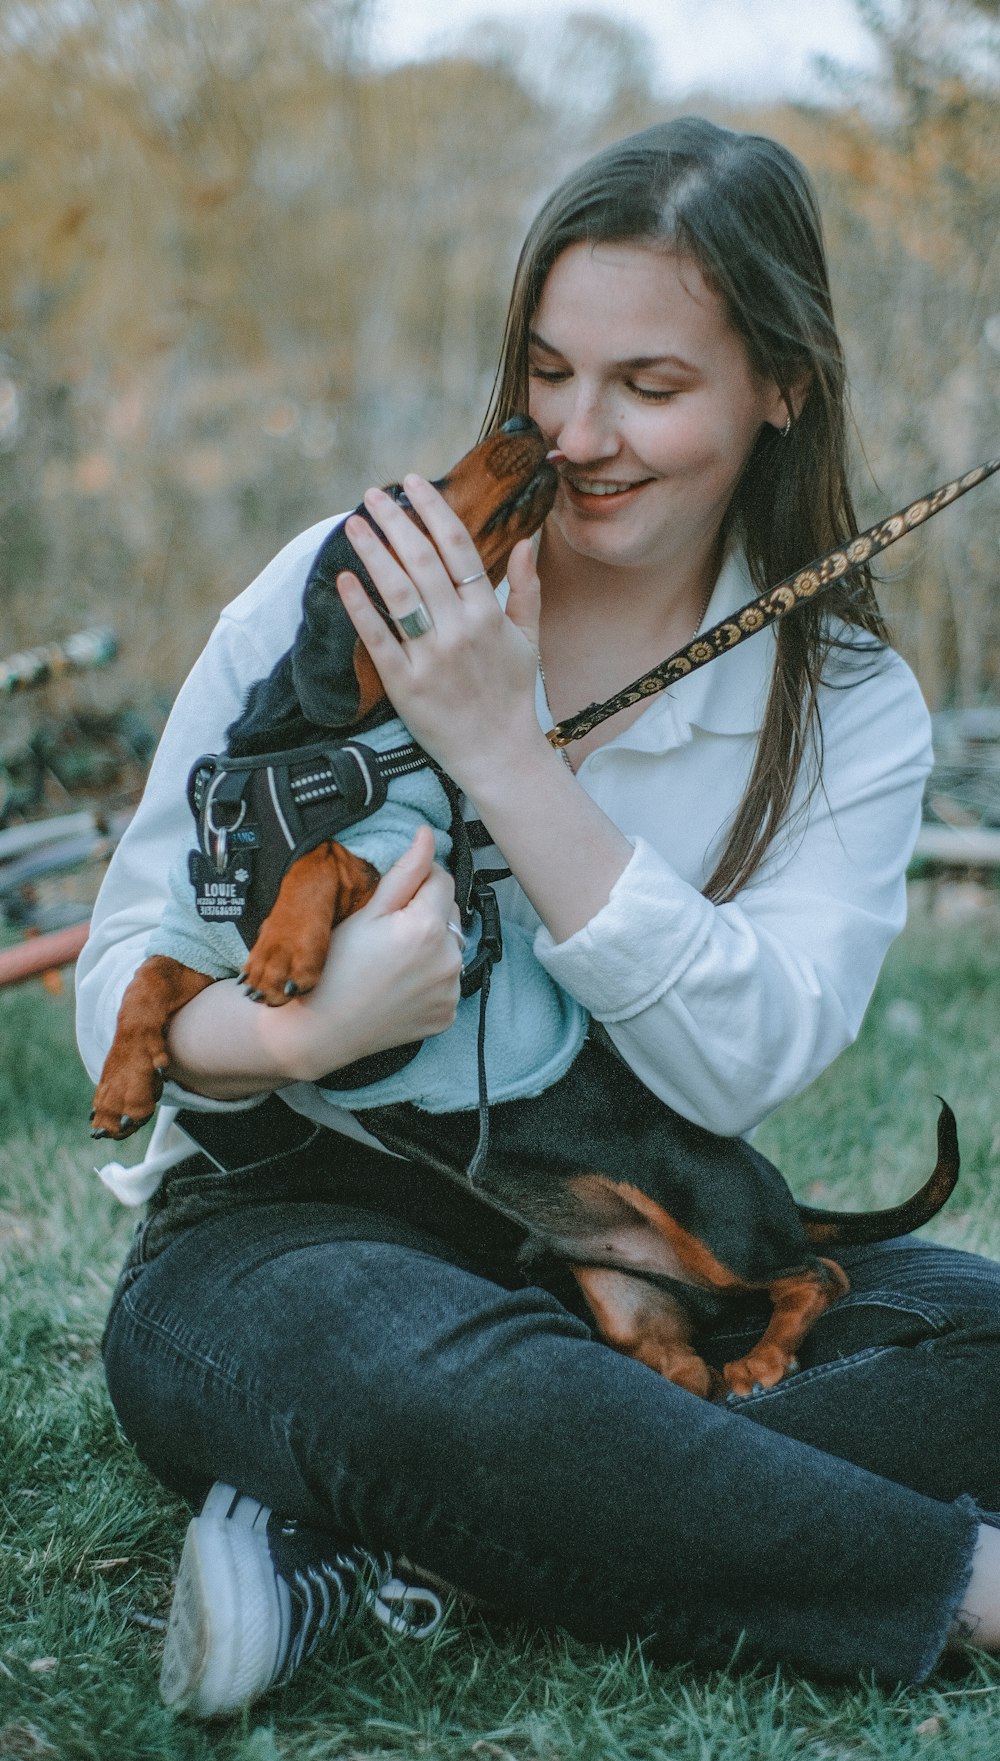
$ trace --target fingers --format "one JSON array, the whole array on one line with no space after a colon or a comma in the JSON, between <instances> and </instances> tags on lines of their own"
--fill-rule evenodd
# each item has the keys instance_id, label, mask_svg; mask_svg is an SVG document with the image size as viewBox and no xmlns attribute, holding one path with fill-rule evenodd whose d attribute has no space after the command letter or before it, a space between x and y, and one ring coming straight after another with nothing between
<instances>
[{"instance_id":1,"label":"fingers","mask_svg":"<svg viewBox=\"0 0 1000 1761\"><path fill-rule=\"evenodd\" d=\"M537 653L539 642L540 600L540 583L537 569L535 547L531 539L521 540L514 548L509 559L507 574L509 591L505 615L523 632Z\"/></svg>"},{"instance_id":2,"label":"fingers","mask_svg":"<svg viewBox=\"0 0 1000 1761\"><path fill-rule=\"evenodd\" d=\"M430 537L382 490L372 489L365 495L365 505L377 522L385 541L359 516L351 516L344 530L375 584L397 626L415 612L426 612L432 630L442 637L460 637L463 615L483 596L479 608L498 614L493 590L468 531L437 491L422 479L409 476L404 480L412 505L426 524ZM404 689L415 667L421 673L421 633L403 629L401 643L375 610L356 576L346 571L337 577L337 587L350 620L374 663L390 701L396 691Z\"/></svg>"},{"instance_id":3,"label":"fingers","mask_svg":"<svg viewBox=\"0 0 1000 1761\"><path fill-rule=\"evenodd\" d=\"M382 490L370 489L364 503L393 551L358 516L349 519L344 530L374 580L394 617L407 616L422 601L436 624L446 623L456 607L456 592L474 589L493 595L474 544L461 521L436 490L422 478L407 475L404 481L410 502L427 528L425 534L393 499Z\"/></svg>"},{"instance_id":4,"label":"fingers","mask_svg":"<svg viewBox=\"0 0 1000 1761\"><path fill-rule=\"evenodd\" d=\"M419 897L421 905L441 918L443 925L453 913L454 899L454 883L451 875L436 863L434 837L428 824L418 828L410 845L383 876L365 910L371 916L386 916L403 910Z\"/></svg>"},{"instance_id":5,"label":"fingers","mask_svg":"<svg viewBox=\"0 0 1000 1761\"><path fill-rule=\"evenodd\" d=\"M427 906L447 926L448 920L456 918L454 881L451 875L438 865L434 865L427 879L419 893L419 899L411 902Z\"/></svg>"},{"instance_id":6,"label":"fingers","mask_svg":"<svg viewBox=\"0 0 1000 1761\"><path fill-rule=\"evenodd\" d=\"M423 521L448 574L448 588L464 591L468 587L492 600L492 588L483 568L483 564L470 534L458 516L435 487L417 474L408 474L404 479L404 487L413 507ZM431 586L444 585L439 572L435 572ZM423 538L418 529L408 520L409 530L419 539ZM397 519L403 510L393 506Z\"/></svg>"},{"instance_id":7,"label":"fingers","mask_svg":"<svg viewBox=\"0 0 1000 1761\"><path fill-rule=\"evenodd\" d=\"M369 909L372 915L385 915L404 908L428 879L434 866L435 856L434 836L429 825L423 825L418 828L410 845L382 877L369 903Z\"/></svg>"},{"instance_id":8,"label":"fingers","mask_svg":"<svg viewBox=\"0 0 1000 1761\"><path fill-rule=\"evenodd\" d=\"M349 572L341 572L336 579L336 587L345 610L357 634L374 664L388 697L393 701L393 682L407 663L401 642L394 636L373 604L357 576Z\"/></svg>"}]
</instances>

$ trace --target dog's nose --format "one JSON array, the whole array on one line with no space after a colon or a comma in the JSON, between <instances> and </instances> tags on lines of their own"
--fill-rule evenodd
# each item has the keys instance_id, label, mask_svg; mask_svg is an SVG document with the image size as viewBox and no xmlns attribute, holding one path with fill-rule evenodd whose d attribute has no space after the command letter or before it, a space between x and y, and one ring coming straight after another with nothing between
<instances>
[{"instance_id":1,"label":"dog's nose","mask_svg":"<svg viewBox=\"0 0 1000 1761\"><path fill-rule=\"evenodd\" d=\"M538 432L536 423L528 416L521 414L515 414L503 424L500 431L506 434L515 434L533 431Z\"/></svg>"}]
</instances>

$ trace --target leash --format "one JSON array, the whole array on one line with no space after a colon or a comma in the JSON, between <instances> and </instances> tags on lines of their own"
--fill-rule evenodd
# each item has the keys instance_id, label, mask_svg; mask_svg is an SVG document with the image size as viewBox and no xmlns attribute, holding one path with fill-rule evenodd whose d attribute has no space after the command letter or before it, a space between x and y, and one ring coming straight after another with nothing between
<instances>
[{"instance_id":1,"label":"leash","mask_svg":"<svg viewBox=\"0 0 1000 1761\"><path fill-rule=\"evenodd\" d=\"M1000 469L1000 457L977 466L808 564L703 633L608 699L591 704L547 731L547 738L554 747L563 748L621 710L662 691L790 613L842 579Z\"/></svg>"},{"instance_id":2,"label":"leash","mask_svg":"<svg viewBox=\"0 0 1000 1761\"><path fill-rule=\"evenodd\" d=\"M510 869L476 868L474 851L491 846L493 841L480 820L466 821L462 813L462 793L450 777L436 763L433 767L449 801L451 812L452 867L455 883L455 895L463 929L467 934L477 914L481 923L477 953L463 967L460 982L461 997L466 1000L478 990L480 998L477 1037L477 1082L478 1128L477 1142L464 1175L474 1188L487 1159L490 1136L490 1107L485 1056L486 1050L487 1010L493 969L503 956L502 924L493 884L510 876Z\"/></svg>"}]
</instances>

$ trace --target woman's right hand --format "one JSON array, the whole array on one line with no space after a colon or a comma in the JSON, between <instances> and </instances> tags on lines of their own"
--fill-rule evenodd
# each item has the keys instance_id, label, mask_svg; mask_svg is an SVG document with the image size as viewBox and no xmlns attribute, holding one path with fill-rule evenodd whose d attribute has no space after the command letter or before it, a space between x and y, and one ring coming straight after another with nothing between
<instances>
[{"instance_id":1,"label":"woman's right hand","mask_svg":"<svg viewBox=\"0 0 1000 1761\"><path fill-rule=\"evenodd\" d=\"M451 876L434 862L434 838L428 827L420 827L408 849L385 874L368 904L335 927L322 979L313 992L273 1014L276 1041L283 1045L282 1059L291 1080L311 1081L360 1057L438 1034L453 1024L458 1001L463 951L449 924L458 922Z\"/></svg>"},{"instance_id":2,"label":"woman's right hand","mask_svg":"<svg viewBox=\"0 0 1000 1761\"><path fill-rule=\"evenodd\" d=\"M234 980L212 984L175 1016L169 1030L170 1077L187 1090L216 1099L238 1099L301 1081L312 1081L363 1056L440 1033L454 1022L463 954L448 923L457 919L452 878L434 862L434 839L429 827L420 827L408 849L381 880L369 903L335 928L323 975L315 991L272 1010L250 1001Z\"/></svg>"}]
</instances>

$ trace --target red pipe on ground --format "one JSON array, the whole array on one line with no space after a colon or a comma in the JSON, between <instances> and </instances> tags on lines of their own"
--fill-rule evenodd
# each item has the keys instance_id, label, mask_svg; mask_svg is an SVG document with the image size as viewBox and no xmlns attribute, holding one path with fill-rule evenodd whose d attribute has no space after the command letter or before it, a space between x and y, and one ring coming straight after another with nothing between
<instances>
[{"instance_id":1,"label":"red pipe on ground","mask_svg":"<svg viewBox=\"0 0 1000 1761\"><path fill-rule=\"evenodd\" d=\"M31 937L13 947L0 950L0 988L16 984L74 962L85 944L89 931L89 922L83 922L62 929Z\"/></svg>"}]
</instances>

